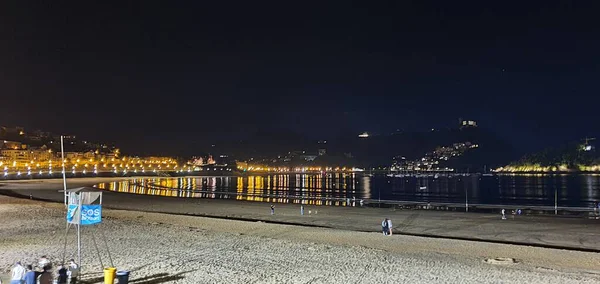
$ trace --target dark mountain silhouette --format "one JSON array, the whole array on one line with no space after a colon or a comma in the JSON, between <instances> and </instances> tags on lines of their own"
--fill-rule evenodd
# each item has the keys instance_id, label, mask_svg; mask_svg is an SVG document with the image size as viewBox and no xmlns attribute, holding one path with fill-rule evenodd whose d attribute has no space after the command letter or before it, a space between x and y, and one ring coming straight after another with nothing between
<instances>
[{"instance_id":1,"label":"dark mountain silhouette","mask_svg":"<svg viewBox=\"0 0 600 284\"><path fill-rule=\"evenodd\" d=\"M501 166L516 158L515 151L513 147L487 130L479 128L468 128L464 129L447 129L423 132L399 132L388 135L377 135L366 138L361 138L355 133L342 134L326 142L311 140L300 134L283 130L263 131L258 132L247 139L235 141L224 141L214 148L215 152L227 153L239 160L247 160L272 162L277 159L295 152L299 155L316 155L319 149L326 149L326 155L317 157L312 164L319 165L337 165L369 167L382 166L389 166L392 162L394 157L401 156L407 159L418 159L437 147L462 142L469 142L480 145L479 147L458 158L448 161L449 165L458 170L482 171L484 167L490 168Z\"/></svg>"}]
</instances>

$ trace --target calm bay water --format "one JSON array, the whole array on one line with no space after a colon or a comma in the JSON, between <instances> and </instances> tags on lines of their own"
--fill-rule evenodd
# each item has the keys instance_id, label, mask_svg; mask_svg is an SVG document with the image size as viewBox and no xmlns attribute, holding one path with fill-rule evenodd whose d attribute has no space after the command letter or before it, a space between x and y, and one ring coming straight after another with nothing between
<instances>
[{"instance_id":1,"label":"calm bay water","mask_svg":"<svg viewBox=\"0 0 600 284\"><path fill-rule=\"evenodd\" d=\"M98 184L99 188L113 191L188 198L220 198L264 202L298 203L324 205L350 206L358 204L361 199L429 202L462 203L468 198L469 204L541 205L554 206L555 193L558 198L558 206L589 207L600 198L600 175L519 175L440 177L405 177L401 178L382 176L373 177L350 174L281 174L273 175L235 177L190 177L168 178L141 178L118 182Z\"/></svg>"}]
</instances>

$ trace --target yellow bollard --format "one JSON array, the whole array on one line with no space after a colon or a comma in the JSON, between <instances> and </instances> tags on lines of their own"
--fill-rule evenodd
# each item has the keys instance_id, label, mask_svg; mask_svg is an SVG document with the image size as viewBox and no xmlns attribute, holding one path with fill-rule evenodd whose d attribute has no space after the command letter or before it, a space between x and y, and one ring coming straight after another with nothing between
<instances>
[{"instance_id":1,"label":"yellow bollard","mask_svg":"<svg viewBox=\"0 0 600 284\"><path fill-rule=\"evenodd\" d=\"M116 273L116 268L112 267L108 267L104 269L104 284L114 284L115 277Z\"/></svg>"}]
</instances>

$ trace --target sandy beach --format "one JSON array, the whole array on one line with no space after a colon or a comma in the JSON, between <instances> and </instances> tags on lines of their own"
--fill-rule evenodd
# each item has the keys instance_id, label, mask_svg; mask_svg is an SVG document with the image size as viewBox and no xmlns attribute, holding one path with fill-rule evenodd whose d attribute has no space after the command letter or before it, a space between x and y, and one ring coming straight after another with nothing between
<instances>
[{"instance_id":1,"label":"sandy beach","mask_svg":"<svg viewBox=\"0 0 600 284\"><path fill-rule=\"evenodd\" d=\"M386 237L379 233L255 222L121 210L105 210L102 227L110 246L113 263L119 269L131 270L132 283L410 283L597 283L600 279L600 254L596 253L458 240L397 235ZM62 260L64 235L64 205L0 196L0 269L5 279L14 261L34 262L40 255L47 254L56 264ZM101 266L93 245L93 235L101 249L105 249L100 240L99 228L87 228L83 229L83 270L85 283L102 283ZM76 255L75 235L71 234L68 239L67 259ZM109 264L108 255L104 250L100 255L105 266ZM514 262L494 261L495 258L512 258Z\"/></svg>"},{"instance_id":2,"label":"sandy beach","mask_svg":"<svg viewBox=\"0 0 600 284\"><path fill-rule=\"evenodd\" d=\"M385 237L381 234L217 219L130 211L106 210L103 227L109 242L114 264L117 268L131 270L134 283L390 283L394 282L431 283L592 283L600 281L600 271L593 270L600 264L600 254L474 242L402 236ZM59 205L4 197L0 197L0 252L0 267L5 274L15 260L32 262L45 253L55 262L62 260L62 242L64 234L64 209ZM101 267L91 240L97 229L86 227L83 232L85 281L89 283L101 283ZM515 258L518 263L500 264L485 263L486 258L507 257ZM70 235L67 258L75 256L75 236ZM109 256L103 252L101 256L106 266Z\"/></svg>"},{"instance_id":3,"label":"sandy beach","mask_svg":"<svg viewBox=\"0 0 600 284\"><path fill-rule=\"evenodd\" d=\"M394 233L403 235L438 237L499 243L538 246L542 247L600 252L600 221L595 219L530 215L514 217L510 215L508 220L501 220L500 214L423 210L397 210L393 208L319 206L306 206L306 212L310 211L314 214L301 216L299 205L276 203L276 215L270 215L269 203L218 199L180 198L172 197L141 195L119 192L106 191L103 195L104 208L211 217L251 221L260 221L283 224L298 225L368 232L379 232L382 218L389 217L394 221ZM58 191L64 187L60 178L50 180L29 180L0 182L0 194L21 196L26 198L30 196L35 199L57 202L63 202L63 194ZM92 185L103 182L115 181L115 178L80 178L67 180L69 188Z\"/></svg>"}]
</instances>

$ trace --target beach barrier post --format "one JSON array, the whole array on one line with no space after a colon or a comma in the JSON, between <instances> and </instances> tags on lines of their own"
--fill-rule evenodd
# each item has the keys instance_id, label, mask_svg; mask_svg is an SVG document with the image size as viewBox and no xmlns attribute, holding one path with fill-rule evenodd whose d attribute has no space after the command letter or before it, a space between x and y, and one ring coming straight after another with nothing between
<instances>
[{"instance_id":1,"label":"beach barrier post","mask_svg":"<svg viewBox=\"0 0 600 284\"><path fill-rule=\"evenodd\" d=\"M555 191L555 202L554 207L555 215L557 215L557 190L556 186L554 187Z\"/></svg>"},{"instance_id":2,"label":"beach barrier post","mask_svg":"<svg viewBox=\"0 0 600 284\"><path fill-rule=\"evenodd\" d=\"M115 276L116 272L116 268L112 267L108 267L104 269L104 284L114 284Z\"/></svg>"}]
</instances>

